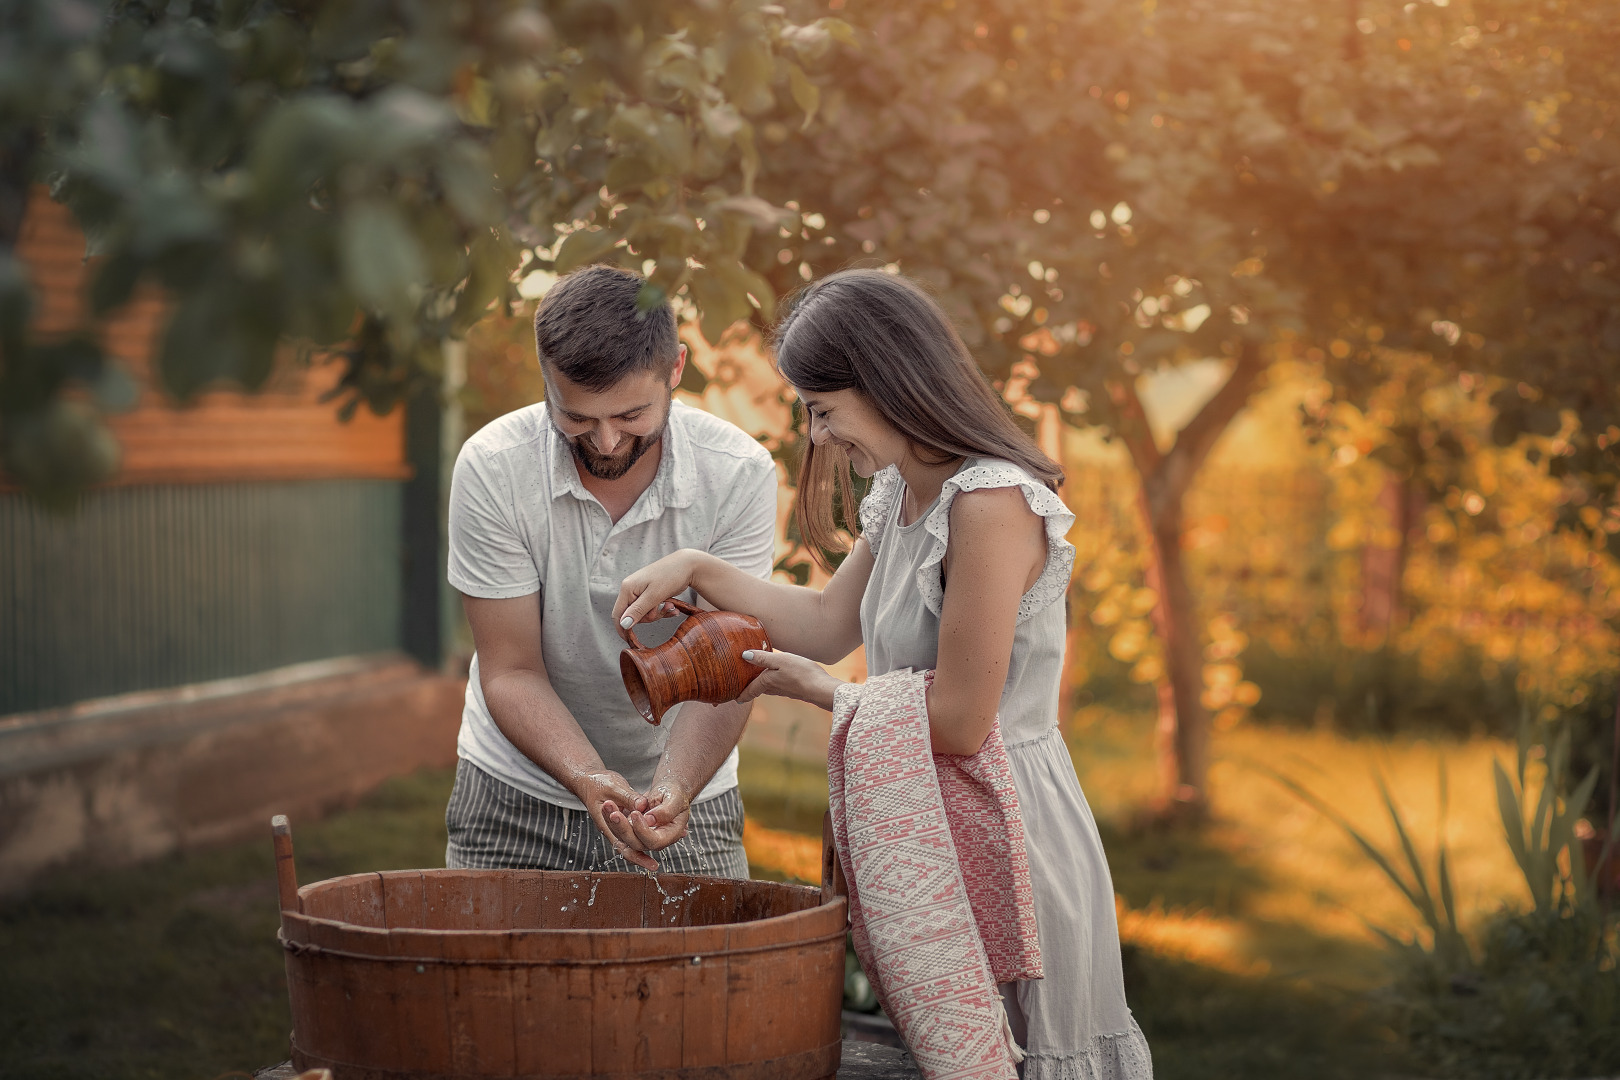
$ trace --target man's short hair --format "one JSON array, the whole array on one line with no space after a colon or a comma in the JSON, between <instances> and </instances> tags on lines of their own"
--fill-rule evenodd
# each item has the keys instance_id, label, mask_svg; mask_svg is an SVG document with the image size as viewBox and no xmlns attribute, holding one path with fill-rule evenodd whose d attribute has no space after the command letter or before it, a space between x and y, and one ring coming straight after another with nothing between
<instances>
[{"instance_id":1,"label":"man's short hair","mask_svg":"<svg viewBox=\"0 0 1620 1080\"><path fill-rule=\"evenodd\" d=\"M594 264L563 276L545 293L535 313L534 324L537 352L543 371L548 366L571 381L596 392L605 391L629 375L653 370L667 377L677 363L679 342L673 310L667 300L647 310L638 310L637 298L645 281L637 274L616 267Z\"/></svg>"}]
</instances>

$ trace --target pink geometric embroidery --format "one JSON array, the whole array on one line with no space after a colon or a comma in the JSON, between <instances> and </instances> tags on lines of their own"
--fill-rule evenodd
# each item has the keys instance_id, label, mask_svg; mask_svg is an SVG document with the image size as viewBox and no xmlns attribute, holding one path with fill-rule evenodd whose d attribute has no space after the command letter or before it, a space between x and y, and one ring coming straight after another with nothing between
<instances>
[{"instance_id":1,"label":"pink geometric embroidery","mask_svg":"<svg viewBox=\"0 0 1620 1080\"><path fill-rule=\"evenodd\" d=\"M839 689L828 761L835 842L848 884L852 940L882 1004L911 1050L926 1080L1007 1080L1016 1076L996 982L1043 977L1024 832L1010 766L997 723L980 753L969 757L931 754L925 693L933 674L907 670L871 678L863 685Z\"/></svg>"}]
</instances>

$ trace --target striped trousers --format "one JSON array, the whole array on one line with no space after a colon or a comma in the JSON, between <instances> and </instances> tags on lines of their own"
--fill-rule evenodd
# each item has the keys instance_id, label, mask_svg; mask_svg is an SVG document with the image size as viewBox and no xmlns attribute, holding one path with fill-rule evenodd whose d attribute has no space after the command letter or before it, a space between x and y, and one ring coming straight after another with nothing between
<instances>
[{"instance_id":1,"label":"striped trousers","mask_svg":"<svg viewBox=\"0 0 1620 1080\"><path fill-rule=\"evenodd\" d=\"M587 812L554 805L522 792L463 760L458 760L456 779L445 816L449 836L445 867L453 869L531 869L630 872L635 869L612 849L611 842L596 827ZM747 879L750 873L742 844L743 804L736 788L692 806L685 837L653 855L664 872Z\"/></svg>"}]
</instances>

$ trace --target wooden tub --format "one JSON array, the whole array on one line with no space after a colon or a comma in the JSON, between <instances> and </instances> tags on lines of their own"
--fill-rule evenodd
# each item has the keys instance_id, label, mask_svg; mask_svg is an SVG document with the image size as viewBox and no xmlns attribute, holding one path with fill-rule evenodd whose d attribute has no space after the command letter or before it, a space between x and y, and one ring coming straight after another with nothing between
<instances>
[{"instance_id":1,"label":"wooden tub","mask_svg":"<svg viewBox=\"0 0 1620 1080\"><path fill-rule=\"evenodd\" d=\"M299 1069L330 1067L337 1080L470 1077L633 1077L666 1080L819 1080L835 1076L839 1061L846 905L838 875L829 868L823 888L666 874L424 870L360 874L297 887L286 820L273 821L281 889L282 930L293 1022L291 1057Z\"/></svg>"}]
</instances>

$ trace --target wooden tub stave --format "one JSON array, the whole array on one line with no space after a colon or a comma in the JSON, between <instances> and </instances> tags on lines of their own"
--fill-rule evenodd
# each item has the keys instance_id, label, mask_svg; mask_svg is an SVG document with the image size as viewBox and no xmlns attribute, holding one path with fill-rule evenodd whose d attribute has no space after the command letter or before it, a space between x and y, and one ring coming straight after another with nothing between
<instances>
[{"instance_id":1,"label":"wooden tub stave","mask_svg":"<svg viewBox=\"0 0 1620 1080\"><path fill-rule=\"evenodd\" d=\"M428 870L352 875L297 889L298 910L283 910L282 933L293 1012L293 1062L301 1068L330 1067L338 1080L426 1080L443 1077L634 1077L672 1080L821 1080L837 1073L846 913L844 897L809 887L663 874L656 883L643 874Z\"/></svg>"}]
</instances>

